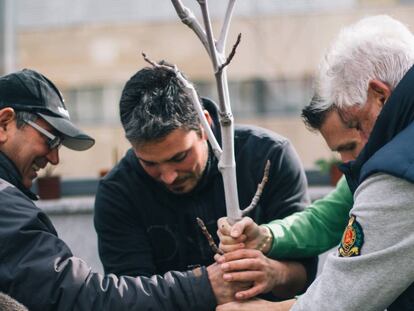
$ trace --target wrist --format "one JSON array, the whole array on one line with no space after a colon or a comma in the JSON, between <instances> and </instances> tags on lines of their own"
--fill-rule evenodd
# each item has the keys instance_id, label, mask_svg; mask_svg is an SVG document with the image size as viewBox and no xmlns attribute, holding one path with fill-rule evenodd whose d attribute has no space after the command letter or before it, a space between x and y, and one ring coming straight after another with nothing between
<instances>
[{"instance_id":1,"label":"wrist","mask_svg":"<svg viewBox=\"0 0 414 311\"><path fill-rule=\"evenodd\" d=\"M256 249L260 251L264 254L266 254L269 252L272 245L273 240L273 236L270 230L267 226L259 226L260 232L260 236L261 240L257 246Z\"/></svg>"}]
</instances>

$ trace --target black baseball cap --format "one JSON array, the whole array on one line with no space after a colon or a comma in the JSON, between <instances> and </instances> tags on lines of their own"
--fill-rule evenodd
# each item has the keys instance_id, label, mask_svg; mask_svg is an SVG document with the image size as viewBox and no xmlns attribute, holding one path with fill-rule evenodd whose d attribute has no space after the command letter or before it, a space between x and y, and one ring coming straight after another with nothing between
<instances>
[{"instance_id":1,"label":"black baseball cap","mask_svg":"<svg viewBox=\"0 0 414 311\"><path fill-rule=\"evenodd\" d=\"M41 117L60 133L62 138L62 144L70 149L80 151L86 150L92 147L96 143L94 139L76 127L71 121L62 96L56 86L47 78L43 75L33 70L27 69L26 69L0 77L0 109L10 107L17 111L25 111L33 113Z\"/></svg>"}]
</instances>

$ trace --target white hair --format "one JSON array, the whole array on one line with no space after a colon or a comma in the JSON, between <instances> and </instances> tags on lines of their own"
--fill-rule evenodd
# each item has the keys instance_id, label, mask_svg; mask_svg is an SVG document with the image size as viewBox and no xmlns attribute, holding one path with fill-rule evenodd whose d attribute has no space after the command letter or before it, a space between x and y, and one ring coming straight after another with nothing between
<instances>
[{"instance_id":1,"label":"white hair","mask_svg":"<svg viewBox=\"0 0 414 311\"><path fill-rule=\"evenodd\" d=\"M400 22L386 15L380 15L365 18L354 24L342 29L325 56L320 66L319 71L317 91L322 99L319 105L321 110L328 109L332 105L342 108L357 105L365 105L369 83L373 79L379 80L386 84L393 90L414 63L414 37L407 27Z\"/></svg>"}]
</instances>

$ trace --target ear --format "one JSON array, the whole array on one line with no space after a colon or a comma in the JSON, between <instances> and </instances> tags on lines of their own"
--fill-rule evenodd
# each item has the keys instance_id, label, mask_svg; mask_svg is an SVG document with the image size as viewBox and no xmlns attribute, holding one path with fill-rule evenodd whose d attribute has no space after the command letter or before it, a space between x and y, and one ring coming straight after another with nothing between
<instances>
[{"instance_id":1,"label":"ear","mask_svg":"<svg viewBox=\"0 0 414 311\"><path fill-rule=\"evenodd\" d=\"M7 138L7 134L9 127L10 123L14 121L15 119L15 113L13 109L9 107L1 109L0 110L0 143L6 142Z\"/></svg>"},{"instance_id":2,"label":"ear","mask_svg":"<svg viewBox=\"0 0 414 311\"><path fill-rule=\"evenodd\" d=\"M210 126L212 125L213 121L211 116L207 110L203 110L204 116L206 117L207 121Z\"/></svg>"},{"instance_id":3,"label":"ear","mask_svg":"<svg viewBox=\"0 0 414 311\"><path fill-rule=\"evenodd\" d=\"M376 98L384 105L386 101L391 94L391 88L385 83L379 80L374 79L369 82L368 92L373 96Z\"/></svg>"},{"instance_id":4,"label":"ear","mask_svg":"<svg viewBox=\"0 0 414 311\"><path fill-rule=\"evenodd\" d=\"M203 110L203 112L208 124L211 126L213 122L212 118L211 117L211 116L207 110ZM202 137L207 140L208 139L207 134L207 133L202 125L200 123L201 133Z\"/></svg>"}]
</instances>

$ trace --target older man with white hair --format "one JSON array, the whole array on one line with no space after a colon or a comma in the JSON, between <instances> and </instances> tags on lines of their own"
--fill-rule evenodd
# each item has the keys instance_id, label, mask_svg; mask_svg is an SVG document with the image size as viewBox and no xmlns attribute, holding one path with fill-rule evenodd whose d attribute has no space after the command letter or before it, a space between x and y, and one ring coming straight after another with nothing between
<instances>
[{"instance_id":1,"label":"older man with white hair","mask_svg":"<svg viewBox=\"0 0 414 311\"><path fill-rule=\"evenodd\" d=\"M221 311L244 310L348 310L414 310L414 271L412 261L414 254L414 109L414 36L403 24L388 16L377 16L366 18L342 30L327 53L320 67L318 93L321 97L320 110L328 109L333 105L339 112L344 122L350 127L358 130L363 140L368 141L358 158L343 167L351 190L354 194L354 205L350 212L350 217L337 252L329 254L323 271L307 292L292 303L273 304L258 300L245 303L232 303L216 308Z\"/></svg>"}]
</instances>

